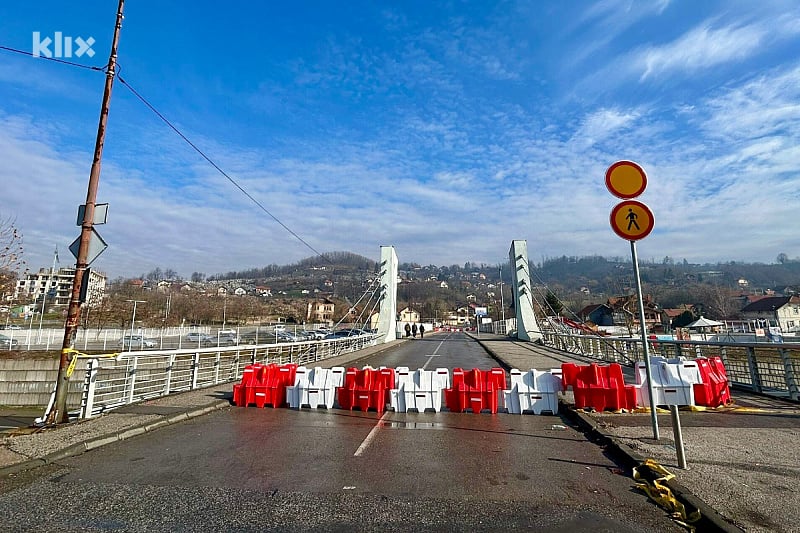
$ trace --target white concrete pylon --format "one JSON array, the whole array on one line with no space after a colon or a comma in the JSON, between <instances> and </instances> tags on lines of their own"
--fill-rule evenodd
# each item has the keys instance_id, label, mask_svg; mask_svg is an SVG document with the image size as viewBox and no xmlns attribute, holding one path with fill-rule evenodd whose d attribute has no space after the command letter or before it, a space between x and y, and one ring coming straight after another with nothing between
<instances>
[{"instance_id":1,"label":"white concrete pylon","mask_svg":"<svg viewBox=\"0 0 800 533\"><path fill-rule=\"evenodd\" d=\"M381 246L381 252L380 275L380 296L381 300L380 304L377 330L379 337L378 341L384 343L396 340L397 304L397 290L398 260L393 246Z\"/></svg>"},{"instance_id":2,"label":"white concrete pylon","mask_svg":"<svg viewBox=\"0 0 800 533\"><path fill-rule=\"evenodd\" d=\"M535 317L533 302L532 288L530 278L527 248L527 242L523 240L513 240L509 253L509 257L512 274L512 289L516 318L517 339L531 341L541 340L543 336Z\"/></svg>"}]
</instances>

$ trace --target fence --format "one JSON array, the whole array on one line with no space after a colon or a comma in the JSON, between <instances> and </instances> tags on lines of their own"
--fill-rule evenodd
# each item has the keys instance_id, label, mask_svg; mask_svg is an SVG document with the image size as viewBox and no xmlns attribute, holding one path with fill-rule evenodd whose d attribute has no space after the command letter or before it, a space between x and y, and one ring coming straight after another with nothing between
<instances>
[{"instance_id":1,"label":"fence","mask_svg":"<svg viewBox=\"0 0 800 533\"><path fill-rule=\"evenodd\" d=\"M222 348L188 349L164 351L142 351L126 352L105 357L82 356L87 362L79 418L88 418L120 406L181 391L197 389L239 379L244 366L258 362L268 363L308 365L343 354L377 344L378 335L360 335L341 339Z\"/></svg>"},{"instance_id":2,"label":"fence","mask_svg":"<svg viewBox=\"0 0 800 533\"><path fill-rule=\"evenodd\" d=\"M0 331L4 335L10 337L18 343L14 348L32 351L43 351L59 350L63 344L64 328L38 328L32 322L28 327L21 329L8 329ZM131 330L127 328L105 328L101 329L93 328L88 329L80 328L76 333L74 344L77 349L88 350L88 349L105 350L120 348L120 340L123 336L131 334ZM212 332L222 328L207 326L179 326L160 328L136 328L133 333L156 341L160 348L176 347L180 343L186 344L185 335L191 332L209 334L215 336ZM315 324L295 325L278 324L269 326L249 326L228 328L236 331L240 335L251 335L255 332L265 335L276 331L276 326L282 330L296 333L308 329L314 329L319 325Z\"/></svg>"},{"instance_id":3,"label":"fence","mask_svg":"<svg viewBox=\"0 0 800 533\"><path fill-rule=\"evenodd\" d=\"M742 343L714 342L705 341L649 340L648 351L651 356L656 355L668 358L683 357L689 358L718 356L722 358L732 385L756 392L798 401L800 397L798 386L800 382L800 344ZM631 364L644 359L641 339L627 338L615 338L544 331L544 344L560 350L605 361Z\"/></svg>"}]
</instances>

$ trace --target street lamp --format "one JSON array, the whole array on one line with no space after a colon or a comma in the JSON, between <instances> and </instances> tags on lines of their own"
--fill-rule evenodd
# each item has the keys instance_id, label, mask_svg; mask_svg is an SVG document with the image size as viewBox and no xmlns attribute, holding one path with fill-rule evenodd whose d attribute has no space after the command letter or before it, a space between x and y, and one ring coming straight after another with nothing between
<instances>
[{"instance_id":1,"label":"street lamp","mask_svg":"<svg viewBox=\"0 0 800 533\"><path fill-rule=\"evenodd\" d=\"M137 303L146 303L146 301L140 300L126 300L126 302L133 302L132 318L131 327L131 331L129 339L129 351L132 351L133 337L134 333L134 329L136 310Z\"/></svg>"},{"instance_id":2,"label":"street lamp","mask_svg":"<svg viewBox=\"0 0 800 533\"><path fill-rule=\"evenodd\" d=\"M223 296L224 303L223 310L223 319L222 328L224 331L226 324L226 318L227 298L227 291Z\"/></svg>"},{"instance_id":3,"label":"street lamp","mask_svg":"<svg viewBox=\"0 0 800 533\"><path fill-rule=\"evenodd\" d=\"M503 297L502 274L502 265L499 265L499 272L500 276L499 281L499 286L501 301L502 319L504 326L503 326L505 329L505 311Z\"/></svg>"}]
</instances>

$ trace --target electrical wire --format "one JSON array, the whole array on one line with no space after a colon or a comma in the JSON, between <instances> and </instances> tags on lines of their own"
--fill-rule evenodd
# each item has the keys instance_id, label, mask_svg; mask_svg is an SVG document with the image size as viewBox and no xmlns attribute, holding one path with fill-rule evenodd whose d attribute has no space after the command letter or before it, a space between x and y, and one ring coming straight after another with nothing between
<instances>
[{"instance_id":1,"label":"electrical wire","mask_svg":"<svg viewBox=\"0 0 800 533\"><path fill-rule=\"evenodd\" d=\"M260 202L256 199L174 125L141 94L136 90L120 75L119 66L116 76L125 87L194 150L242 193L291 235L315 254L331 264L331 261L271 212ZM0 50L6 51L76 67L95 71L106 72L107 66L99 67L86 65L58 58L48 57L27 51L0 45Z\"/></svg>"},{"instance_id":2,"label":"electrical wire","mask_svg":"<svg viewBox=\"0 0 800 533\"><path fill-rule=\"evenodd\" d=\"M120 74L121 68L118 64L116 75L120 82L142 103L176 134L243 194L291 235L309 249L328 263L333 264L331 260L324 254L320 252L278 218L246 190L241 185L195 144L140 93L127 82ZM27 51L0 45L0 49L10 52L89 70L103 72L107 71L107 66L103 67L90 66L62 59L37 55ZM366 294L371 293L370 299L365 303L361 312L361 316L376 293L375 287L377 280L373 280L353 307L359 304ZM363 322L363 316L359 317L359 322ZM377 300L372 309L377 308ZM343 321L345 316L339 322Z\"/></svg>"},{"instance_id":3,"label":"electrical wire","mask_svg":"<svg viewBox=\"0 0 800 533\"><path fill-rule=\"evenodd\" d=\"M121 75L117 75L120 82L138 99L195 151L241 192L265 213L305 246L317 255L330 262L322 253L317 250L272 213L260 202L256 199L233 178L228 174L185 135L160 112L145 98L128 83Z\"/></svg>"},{"instance_id":4,"label":"electrical wire","mask_svg":"<svg viewBox=\"0 0 800 533\"><path fill-rule=\"evenodd\" d=\"M60 58L48 57L40 54L38 55L28 51L0 45L0 50L4 50L9 52L16 53L39 59L50 61L80 68L103 72L106 70L107 66L101 67L91 66L65 60Z\"/></svg>"}]
</instances>

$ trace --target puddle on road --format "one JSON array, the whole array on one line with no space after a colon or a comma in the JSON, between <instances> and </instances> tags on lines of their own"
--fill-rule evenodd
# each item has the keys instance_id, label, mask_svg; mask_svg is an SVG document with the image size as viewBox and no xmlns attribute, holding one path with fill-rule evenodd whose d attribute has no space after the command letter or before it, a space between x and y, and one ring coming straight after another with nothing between
<instances>
[{"instance_id":1,"label":"puddle on road","mask_svg":"<svg viewBox=\"0 0 800 533\"><path fill-rule=\"evenodd\" d=\"M440 430L447 429L449 427L442 423L432 422L416 422L410 421L406 422L402 421L382 421L380 426L384 427L398 429L436 429Z\"/></svg>"}]
</instances>

